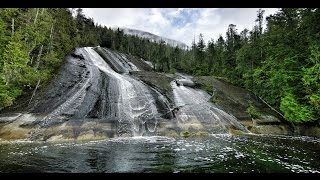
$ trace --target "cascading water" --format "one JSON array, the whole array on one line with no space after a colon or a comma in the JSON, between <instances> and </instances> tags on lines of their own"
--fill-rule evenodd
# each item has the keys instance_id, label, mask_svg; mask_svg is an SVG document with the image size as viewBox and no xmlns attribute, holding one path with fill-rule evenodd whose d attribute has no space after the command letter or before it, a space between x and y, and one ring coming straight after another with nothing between
<instances>
[{"instance_id":1,"label":"cascading water","mask_svg":"<svg viewBox=\"0 0 320 180\"><path fill-rule=\"evenodd\" d=\"M158 114L157 109L155 105L155 101L151 94L149 90L145 85L138 81L126 75L115 72L105 61L98 53L91 48L83 48L82 53L86 59L90 60L93 64L106 74L109 79L109 84L108 93L109 101L108 118L115 118L119 120L118 132L119 136L134 136L141 135L147 132L154 132L156 127Z\"/></svg>"},{"instance_id":2,"label":"cascading water","mask_svg":"<svg viewBox=\"0 0 320 180\"><path fill-rule=\"evenodd\" d=\"M128 58L126 55L102 48L87 48L76 48L74 52L66 57L66 61L55 80L50 85L44 96L34 109L32 113L44 113L45 117L33 122L39 125L31 134L30 140L44 138L45 131L47 128L55 126L57 130L54 134L68 134L67 137L77 137L84 133L89 133L94 134L98 132L108 137L123 136L134 136L167 134L165 133L172 131L180 132L186 130L204 131L214 133L227 133L230 128L237 129L248 133L248 130L239 123L236 118L219 109L208 101L210 96L203 91L194 89L186 86L193 86L194 84L188 76L179 75L182 77L171 83L170 93L166 94L156 86L151 86L147 81L143 82L136 78L134 71L143 71L146 66L139 64L145 61ZM102 125L97 128L93 128L91 124L101 123ZM171 78L168 80L162 79L163 82L170 82ZM156 79L157 74L153 75ZM71 130L67 130L69 126Z\"/></svg>"},{"instance_id":3,"label":"cascading water","mask_svg":"<svg viewBox=\"0 0 320 180\"><path fill-rule=\"evenodd\" d=\"M125 55L121 53L115 53L105 48L101 48L99 47L101 51L100 56L101 54L104 58L113 69L115 71L119 73L128 73L132 71L139 71L139 68L137 67L131 62L127 59L126 55Z\"/></svg>"},{"instance_id":4,"label":"cascading water","mask_svg":"<svg viewBox=\"0 0 320 180\"><path fill-rule=\"evenodd\" d=\"M207 101L210 99L210 95L203 91L194 89L184 86L184 83L189 84L187 85L193 84L192 80L185 76L180 76L183 78L171 82L172 90L173 88L174 101L179 110L176 115L178 122L184 124L192 123L196 121L205 126L209 128L210 132L215 134L228 133L229 128L234 128L248 133L249 131L242 125L238 121L235 117L225 112L218 108L214 105Z\"/></svg>"}]
</instances>

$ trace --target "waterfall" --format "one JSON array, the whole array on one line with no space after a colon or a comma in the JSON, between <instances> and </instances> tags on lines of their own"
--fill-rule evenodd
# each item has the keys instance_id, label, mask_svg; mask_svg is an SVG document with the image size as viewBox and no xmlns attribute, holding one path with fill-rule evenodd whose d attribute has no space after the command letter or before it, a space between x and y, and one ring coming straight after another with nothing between
<instances>
[{"instance_id":1,"label":"waterfall","mask_svg":"<svg viewBox=\"0 0 320 180\"><path fill-rule=\"evenodd\" d=\"M133 71L143 71L143 67L138 60L128 58L128 56L117 52L102 48L96 48L86 47L84 48L76 48L74 52L67 56L65 63L60 70L55 79L51 82L42 98L34 109L32 113L44 113L43 117L33 123L40 125L33 131L30 139L36 139L43 136L45 129L51 127L57 128L57 134L62 133L67 133L69 137L77 137L81 133L93 132L97 131L105 134L109 137L120 136L124 137L154 135L164 134L168 131L175 131L179 133L184 130L188 130L192 129L214 133L226 133L232 128L246 132L250 132L245 127L240 124L236 118L220 109L208 101L210 99L210 95L203 91L191 88L194 84L191 77L179 74L180 78L170 83L172 90L168 95L164 95L159 88L148 85L137 77L133 75ZM102 125L99 130L93 129L90 123L94 124L101 123ZM109 123L111 129L101 127ZM70 127L73 130L66 130Z\"/></svg>"},{"instance_id":2,"label":"waterfall","mask_svg":"<svg viewBox=\"0 0 320 180\"><path fill-rule=\"evenodd\" d=\"M184 86L183 82L189 85L193 83L189 77L180 75L178 74L181 78L171 82L171 84L173 91L175 105L179 108L179 110L176 115L178 122L184 124L195 121L199 122L209 128L210 132L215 134L228 133L229 128L234 128L245 132L249 132L244 126L240 124L236 118L220 109L213 104L209 102L210 95L203 91Z\"/></svg>"},{"instance_id":3,"label":"waterfall","mask_svg":"<svg viewBox=\"0 0 320 180\"><path fill-rule=\"evenodd\" d=\"M96 51L91 48L83 48L82 53L86 59L90 61L95 66L99 68L99 70L106 74L109 79L108 98L109 109L108 118L114 118L118 120L118 132L119 136L135 136L142 135L148 132L154 132L156 127L157 121L158 112L155 103L155 101L151 94L149 89L145 85L139 81L132 78L125 74L120 74L114 71L106 62ZM138 68L129 64L122 55L121 68L126 70L125 72L132 70L138 70ZM119 63L120 56L117 56L113 54L109 60ZM110 54L112 53L108 51Z\"/></svg>"},{"instance_id":4,"label":"waterfall","mask_svg":"<svg viewBox=\"0 0 320 180\"><path fill-rule=\"evenodd\" d=\"M128 59L125 54L120 53L116 53L105 48L97 48L96 50L98 51L99 55L101 55L104 59L110 65L113 70L121 74L126 73L126 74L133 71L140 71L138 67L137 67L131 62Z\"/></svg>"}]
</instances>

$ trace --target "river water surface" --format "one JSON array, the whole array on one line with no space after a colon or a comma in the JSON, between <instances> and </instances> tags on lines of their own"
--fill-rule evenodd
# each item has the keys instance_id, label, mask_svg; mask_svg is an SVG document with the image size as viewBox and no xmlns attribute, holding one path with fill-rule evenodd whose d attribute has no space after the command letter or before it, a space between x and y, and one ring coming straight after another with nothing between
<instances>
[{"instance_id":1,"label":"river water surface","mask_svg":"<svg viewBox=\"0 0 320 180\"><path fill-rule=\"evenodd\" d=\"M216 134L203 138L175 139L157 136L145 137L117 138L99 141L93 141L85 143L64 143L58 144L26 142L13 142L0 144L0 172L170 172L174 173L193 172L228 173L285 172L300 172L307 173L311 172L320 173L320 139L308 137L296 137L261 135L233 136L222 134Z\"/></svg>"}]
</instances>

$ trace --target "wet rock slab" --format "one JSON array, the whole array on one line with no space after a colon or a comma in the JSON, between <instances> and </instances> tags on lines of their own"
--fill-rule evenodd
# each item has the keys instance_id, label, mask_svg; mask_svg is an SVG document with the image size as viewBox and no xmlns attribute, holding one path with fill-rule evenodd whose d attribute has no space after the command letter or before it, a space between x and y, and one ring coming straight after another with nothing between
<instances>
[{"instance_id":1,"label":"wet rock slab","mask_svg":"<svg viewBox=\"0 0 320 180\"><path fill-rule=\"evenodd\" d=\"M276 124L280 124L283 122L281 121L277 118L273 116L269 115L262 115L261 117L251 120L253 121L253 125L261 125Z\"/></svg>"},{"instance_id":2,"label":"wet rock slab","mask_svg":"<svg viewBox=\"0 0 320 180\"><path fill-rule=\"evenodd\" d=\"M249 130L253 133L260 134L269 134L286 135L293 135L293 134L290 127L287 125L260 125L258 126L254 126Z\"/></svg>"},{"instance_id":3,"label":"wet rock slab","mask_svg":"<svg viewBox=\"0 0 320 180\"><path fill-rule=\"evenodd\" d=\"M251 119L250 115L246 111L251 102L259 112L264 115L273 116L279 119L278 115L260 100L252 93L242 88L233 85L220 79L218 79L212 76L201 76L199 77L195 77L192 79L196 84L200 84L206 87L212 87L213 96L215 97L215 104L222 108L225 111L232 114L240 120L245 119Z\"/></svg>"},{"instance_id":4,"label":"wet rock slab","mask_svg":"<svg viewBox=\"0 0 320 180\"><path fill-rule=\"evenodd\" d=\"M19 113L7 113L5 114L0 114L0 123L5 123L14 121L23 114Z\"/></svg>"}]
</instances>

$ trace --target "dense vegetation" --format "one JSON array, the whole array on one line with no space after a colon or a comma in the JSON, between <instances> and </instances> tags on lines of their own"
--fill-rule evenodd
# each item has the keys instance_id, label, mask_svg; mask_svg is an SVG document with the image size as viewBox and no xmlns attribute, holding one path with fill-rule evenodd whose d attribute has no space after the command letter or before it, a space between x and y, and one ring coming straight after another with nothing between
<instances>
[{"instance_id":1,"label":"dense vegetation","mask_svg":"<svg viewBox=\"0 0 320 180\"><path fill-rule=\"evenodd\" d=\"M193 42L190 49L185 50L168 46L165 42L155 43L150 40L124 34L120 29L115 30L95 24L93 20L84 16L81 9L74 10L54 8L48 9L41 8L31 9L0 9L0 109L12 105L15 99L25 92L30 92L45 86L62 62L64 56L70 52L74 47L89 46L101 46L140 57L155 63L155 71L170 72L180 71L195 75L212 75L221 77L236 85L241 86L253 92L284 114L285 118L289 121L298 123L319 120L320 114L320 10L316 8L282 8L275 14L267 17L266 28L262 28L264 23L263 9L257 12L256 24L252 30L244 29L239 33L234 24L230 24L227 30L225 38L221 36L216 40L211 39L206 45L201 34L197 43ZM76 11L73 18L72 11Z\"/></svg>"},{"instance_id":2,"label":"dense vegetation","mask_svg":"<svg viewBox=\"0 0 320 180\"><path fill-rule=\"evenodd\" d=\"M60 66L64 56L71 51L72 48L83 45L94 45L94 42L86 42L87 38L81 38L88 34L84 33L84 29L78 32L77 29L81 28L82 24L75 20L69 10L65 9L47 9L43 8L23 9L0 9L0 10L0 99L0 110L4 107L12 105L15 99L24 93L32 91L38 87L43 87L52 76L55 70Z\"/></svg>"}]
</instances>

